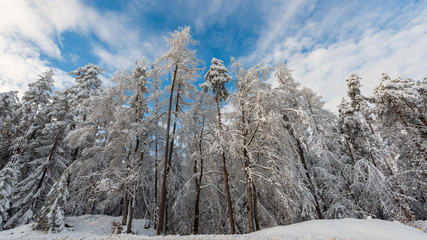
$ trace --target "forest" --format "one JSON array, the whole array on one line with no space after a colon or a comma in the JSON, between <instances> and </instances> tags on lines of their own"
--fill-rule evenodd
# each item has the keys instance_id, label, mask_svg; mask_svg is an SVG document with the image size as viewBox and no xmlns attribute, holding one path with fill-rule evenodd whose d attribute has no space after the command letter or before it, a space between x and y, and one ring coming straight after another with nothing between
<instances>
[{"instance_id":1,"label":"forest","mask_svg":"<svg viewBox=\"0 0 427 240\"><path fill-rule=\"evenodd\" d=\"M353 72L345 79L348 88L336 114L324 109L321 96L294 80L291 71L283 62L270 67L261 63L247 70L236 58L228 70L222 60L213 57L208 69L201 68L201 61L197 59L190 27L183 27L170 34L166 41L169 49L152 63L146 61L136 62L134 68L116 72L110 80L112 84L106 87L100 79L103 69L91 63L69 73L75 77L75 84L67 89L53 91L54 77L52 69L41 73L19 100L17 91L0 93L0 231L31 223L34 230L58 232L66 228L65 217L92 214L123 216L119 225L127 225L127 232L131 233L133 219L148 219L146 228L154 228L158 234L242 234L274 226L291 224L314 219L373 218L403 222L427 220L427 78L418 81L403 77L391 78L384 73L370 97L360 92L364 80Z\"/></svg>"}]
</instances>

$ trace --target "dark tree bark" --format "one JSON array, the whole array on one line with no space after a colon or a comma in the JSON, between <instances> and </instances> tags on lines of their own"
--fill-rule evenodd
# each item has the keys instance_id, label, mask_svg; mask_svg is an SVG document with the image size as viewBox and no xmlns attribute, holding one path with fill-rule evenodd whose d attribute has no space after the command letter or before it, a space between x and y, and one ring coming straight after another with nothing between
<instances>
[{"instance_id":1,"label":"dark tree bark","mask_svg":"<svg viewBox=\"0 0 427 240\"><path fill-rule=\"evenodd\" d=\"M290 131L290 133L295 140L297 145L298 151L299 156L305 171L306 176L309 184L309 188L314 198L315 202L315 208L319 219L323 219L323 214L322 216L321 208L319 203L317 194L313 182L312 182L307 163L306 162L304 154L301 143L294 135L292 131Z\"/></svg>"},{"instance_id":2,"label":"dark tree bark","mask_svg":"<svg viewBox=\"0 0 427 240\"><path fill-rule=\"evenodd\" d=\"M199 209L200 201L201 185L203 174L203 160L202 143L204 126L202 124L202 129L201 131L199 143L200 161L200 171L199 178L195 178L196 192L195 208L194 212L194 216L193 233L195 234L199 234L199 225L200 213ZM197 158L194 163L194 174L197 174Z\"/></svg>"},{"instance_id":3,"label":"dark tree bark","mask_svg":"<svg viewBox=\"0 0 427 240\"><path fill-rule=\"evenodd\" d=\"M244 165L245 181L247 199L246 206L247 209L248 223L249 232L253 232L255 231L254 224L253 208L252 183L248 170L250 166L249 165L249 158L246 147L245 149L244 147L243 152ZM244 141L244 146L246 146L246 144ZM246 133L244 137L245 139L246 137Z\"/></svg>"},{"instance_id":4,"label":"dark tree bark","mask_svg":"<svg viewBox=\"0 0 427 240\"><path fill-rule=\"evenodd\" d=\"M224 150L223 149L222 154L223 169L224 175L225 186L227 201L228 211L229 215L229 219L231 231L232 234L235 234L235 227L233 215L232 204L231 199L229 186L228 179L228 174L226 164L226 159ZM216 98L217 108L218 119L219 127L220 132L222 132L221 118L219 103L218 95Z\"/></svg>"},{"instance_id":5,"label":"dark tree bark","mask_svg":"<svg viewBox=\"0 0 427 240\"><path fill-rule=\"evenodd\" d=\"M77 147L78 148L74 149L72 157L72 162L76 161L78 154L79 148Z\"/></svg>"},{"instance_id":6,"label":"dark tree bark","mask_svg":"<svg viewBox=\"0 0 427 240\"><path fill-rule=\"evenodd\" d=\"M125 197L123 204L123 210L122 225L126 225L127 223L128 212L129 204L128 194L126 192Z\"/></svg>"},{"instance_id":7,"label":"dark tree bark","mask_svg":"<svg viewBox=\"0 0 427 240\"><path fill-rule=\"evenodd\" d=\"M171 119L171 115L173 96L174 89L175 83L178 67L178 65L175 65L175 68L172 80L169 103L168 114L167 126L166 133L166 137L165 152L164 157L165 155L163 170L162 182L161 201L159 208L159 214L158 225L156 231L156 235L160 235L163 229L165 210L167 191L167 187L166 183L167 179L168 164L169 148L169 140L170 136L169 135Z\"/></svg>"},{"instance_id":8,"label":"dark tree bark","mask_svg":"<svg viewBox=\"0 0 427 240\"><path fill-rule=\"evenodd\" d=\"M132 233L132 230L131 232L133 218L134 206L133 201L134 203L133 197L130 197L129 202L129 211L127 225L127 229L126 233Z\"/></svg>"},{"instance_id":9,"label":"dark tree bark","mask_svg":"<svg viewBox=\"0 0 427 240\"><path fill-rule=\"evenodd\" d=\"M254 218L256 230L257 231L261 230L259 222L257 207L257 201L258 203L257 197L257 193L256 189L255 184L256 183L252 182L252 187L253 193L252 193L254 205L253 207L254 213Z\"/></svg>"},{"instance_id":10,"label":"dark tree bark","mask_svg":"<svg viewBox=\"0 0 427 240\"><path fill-rule=\"evenodd\" d=\"M425 161L426 160L427 162L427 156L425 148L424 150L420 143L418 143L418 142L413 135L411 130L410 129L408 124L404 118L401 112L394 103L392 103L395 114L399 116L401 125L403 126L410 136L411 136L412 140L423 157Z\"/></svg>"},{"instance_id":11,"label":"dark tree bark","mask_svg":"<svg viewBox=\"0 0 427 240\"><path fill-rule=\"evenodd\" d=\"M51 162L55 153L56 148L59 141L59 139L60 133L58 133L55 139L55 141L50 151L48 159L48 162ZM47 172L47 167L45 167L41 177L37 185L35 193L37 193L42 186L43 184L43 182ZM32 210L34 210L35 206L35 204L38 198L34 198L32 204Z\"/></svg>"},{"instance_id":12,"label":"dark tree bark","mask_svg":"<svg viewBox=\"0 0 427 240\"><path fill-rule=\"evenodd\" d=\"M157 225L157 220L158 214L157 210L158 198L158 138L157 129L156 131L155 150L155 167L154 186L154 211L153 209L154 217L154 229L156 229Z\"/></svg>"}]
</instances>

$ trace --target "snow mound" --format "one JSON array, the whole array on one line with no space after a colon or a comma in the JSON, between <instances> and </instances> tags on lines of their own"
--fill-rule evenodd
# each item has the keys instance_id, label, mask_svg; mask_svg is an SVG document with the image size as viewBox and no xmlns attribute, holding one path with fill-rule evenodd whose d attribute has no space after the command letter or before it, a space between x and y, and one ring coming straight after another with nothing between
<instances>
[{"instance_id":1,"label":"snow mound","mask_svg":"<svg viewBox=\"0 0 427 240\"><path fill-rule=\"evenodd\" d=\"M129 239L144 239L153 240L160 239L164 240L168 239L172 240L181 239L208 239L215 240L234 239L257 240L271 239L296 240L405 240L427 240L427 234L416 228L407 226L400 223L373 219L374 220L366 219L314 220L286 226L280 226L262 230L254 233L242 235L202 235L180 236L164 236L156 237L154 229L145 229L146 220L142 219L134 219L132 230L138 235L122 234L111 234L111 221L119 222L122 218L99 215L86 215L77 217L66 217L66 224L73 226L60 233L52 234L46 234L43 232L31 230L31 224L0 232L0 239L5 240L30 239L61 239L66 240L75 239L106 240L120 239L124 240ZM427 224L427 221L418 221L417 224Z\"/></svg>"},{"instance_id":2,"label":"snow mound","mask_svg":"<svg viewBox=\"0 0 427 240\"><path fill-rule=\"evenodd\" d=\"M267 239L288 239L327 240L366 240L370 239L375 240L427 240L427 234L420 230L397 222L392 222L374 219L337 219L333 220L314 220L286 226L280 226L263 230L250 234L251 236L264 237Z\"/></svg>"}]
</instances>

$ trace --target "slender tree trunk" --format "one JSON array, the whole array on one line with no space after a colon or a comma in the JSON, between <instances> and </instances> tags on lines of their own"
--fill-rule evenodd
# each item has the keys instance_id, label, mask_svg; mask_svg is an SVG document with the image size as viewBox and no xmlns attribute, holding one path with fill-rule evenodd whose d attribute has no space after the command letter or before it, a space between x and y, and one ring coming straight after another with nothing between
<instances>
[{"instance_id":1,"label":"slender tree trunk","mask_svg":"<svg viewBox=\"0 0 427 240\"><path fill-rule=\"evenodd\" d=\"M16 153L19 154L21 153L21 151L23 143L27 136L30 128L31 128L32 124L32 123L35 119L35 116L33 116L33 118L30 124L28 124L28 127L27 127L23 137L20 141L20 142L17 149L16 148Z\"/></svg>"},{"instance_id":2,"label":"slender tree trunk","mask_svg":"<svg viewBox=\"0 0 427 240\"><path fill-rule=\"evenodd\" d=\"M78 155L79 147L78 147L74 149L72 157L72 162L76 161Z\"/></svg>"},{"instance_id":3,"label":"slender tree trunk","mask_svg":"<svg viewBox=\"0 0 427 240\"><path fill-rule=\"evenodd\" d=\"M175 113L175 117L173 125L172 135L169 149L168 162L167 174L169 174L171 167L171 162L173 154L174 142L176 129L177 123L177 114L179 106L179 95L180 85L178 85L177 92L176 100ZM167 232L168 214L168 203L166 203L165 212L165 229L164 233L166 234ZM167 184L166 187L167 189Z\"/></svg>"},{"instance_id":4,"label":"slender tree trunk","mask_svg":"<svg viewBox=\"0 0 427 240\"><path fill-rule=\"evenodd\" d=\"M253 199L252 192L253 194L252 184L252 180L249 171L250 168L249 163L249 156L247 150L247 148L255 135L255 131L254 133L251 140L249 140L249 144L246 140L247 136L247 132L245 129L242 134L243 138L243 156L245 180L246 191L247 199L246 204L247 212L248 224L248 228L249 232L253 232L255 231L254 222L254 217L253 212L254 214L253 205ZM242 112L242 118L241 116L242 124L243 125L244 125L246 120L245 119L245 114L246 113Z\"/></svg>"},{"instance_id":5,"label":"slender tree trunk","mask_svg":"<svg viewBox=\"0 0 427 240\"><path fill-rule=\"evenodd\" d=\"M409 205L408 207L408 202L404 199L402 204L401 202L403 201L394 196L394 199L405 214L406 218L411 222L414 218L413 214L412 214ZM389 163L385 157L383 160L390 175L390 176L394 176L395 175ZM374 131L372 126L368 119L365 115L363 115L371 131L372 135L375 135L375 131ZM398 181L396 181L396 187L400 194L405 195L403 190L400 186ZM376 165L373 157L371 152L370 150L370 154L374 164L376 168L378 166ZM415 113L415 111L405 100L405 102L409 108L410 107L413 112ZM380 144L377 144L377 148L382 149L381 148ZM400 113L399 114L400 118L404 121L404 120ZM397 110L395 105L393 105L396 113L396 109ZM402 124L405 128L405 130L407 125L403 124Z\"/></svg>"},{"instance_id":6,"label":"slender tree trunk","mask_svg":"<svg viewBox=\"0 0 427 240\"><path fill-rule=\"evenodd\" d=\"M249 232L254 232L255 228L254 227L254 218L253 214L254 210L253 210L252 183L249 172L249 160L247 154L247 150L243 148L244 162L244 167L245 179L246 187L247 201L246 205L247 209L248 223Z\"/></svg>"},{"instance_id":7,"label":"slender tree trunk","mask_svg":"<svg viewBox=\"0 0 427 240\"><path fill-rule=\"evenodd\" d=\"M203 160L202 143L204 126L202 124L202 129L201 131L199 144L200 160L200 170L199 179L195 178L196 192L195 208L194 215L193 233L195 234L199 234L199 216L200 212L199 211L200 197L201 189L201 185L203 174ZM196 158L194 165L194 174L197 174L197 160Z\"/></svg>"},{"instance_id":8,"label":"slender tree trunk","mask_svg":"<svg viewBox=\"0 0 427 240\"><path fill-rule=\"evenodd\" d=\"M426 151L422 148L421 144L419 144L413 136L412 132L410 129L408 124L405 120L400 110L399 111L394 103L392 103L393 105L394 112L398 115L401 120L401 123L402 125L408 133L411 136L412 140L421 154L427 162L427 156Z\"/></svg>"},{"instance_id":9,"label":"slender tree trunk","mask_svg":"<svg viewBox=\"0 0 427 240\"><path fill-rule=\"evenodd\" d=\"M235 234L235 228L233 214L230 192L228 180L228 174L226 164L226 159L224 150L222 150L222 156L223 168L224 176L225 186L227 201L228 211L229 215L229 219L231 231L232 234ZM216 99L219 128L221 136L222 138L222 131L221 118L218 95Z\"/></svg>"},{"instance_id":10,"label":"slender tree trunk","mask_svg":"<svg viewBox=\"0 0 427 240\"><path fill-rule=\"evenodd\" d=\"M402 99L405 103L411 110L411 111L417 115L417 117L426 128L427 126L427 121L423 116L421 110L422 109L420 109L416 106L415 106L418 110L418 114L412 105L404 98L402 96Z\"/></svg>"},{"instance_id":11,"label":"slender tree trunk","mask_svg":"<svg viewBox=\"0 0 427 240\"><path fill-rule=\"evenodd\" d=\"M368 118L367 119L367 115L366 117L362 112L363 117L364 117L367 124L371 132L371 134L375 134L374 130Z\"/></svg>"},{"instance_id":12,"label":"slender tree trunk","mask_svg":"<svg viewBox=\"0 0 427 240\"><path fill-rule=\"evenodd\" d=\"M252 194L253 198L254 218L256 230L257 231L261 230L259 222L257 207L257 193L254 181L252 181L252 188L253 192Z\"/></svg>"},{"instance_id":13,"label":"slender tree trunk","mask_svg":"<svg viewBox=\"0 0 427 240\"><path fill-rule=\"evenodd\" d=\"M157 209L158 199L158 138L157 129L156 131L155 150L155 167L154 186L154 212L154 229L157 229L157 223L158 213Z\"/></svg>"},{"instance_id":14,"label":"slender tree trunk","mask_svg":"<svg viewBox=\"0 0 427 240\"><path fill-rule=\"evenodd\" d=\"M176 128L178 119L177 113L178 115L179 105L179 100L180 92L179 94L180 89L180 85L178 85L177 92L175 107L175 116L173 125L172 136L171 140L169 153L168 160L168 164L169 168L168 169L168 173L169 173L171 165L171 161L173 152L175 135L176 131Z\"/></svg>"},{"instance_id":15,"label":"slender tree trunk","mask_svg":"<svg viewBox=\"0 0 427 240\"><path fill-rule=\"evenodd\" d=\"M125 197L123 205L123 210L122 225L126 225L128 216L129 203L128 194L127 192L125 195Z\"/></svg>"},{"instance_id":16,"label":"slender tree trunk","mask_svg":"<svg viewBox=\"0 0 427 240\"><path fill-rule=\"evenodd\" d=\"M165 210L164 219L164 234L166 235L168 231L168 210L169 204L170 203L166 202Z\"/></svg>"},{"instance_id":17,"label":"slender tree trunk","mask_svg":"<svg viewBox=\"0 0 427 240\"><path fill-rule=\"evenodd\" d=\"M168 115L166 134L165 154L163 155L165 156L164 163L162 180L162 184L161 201L159 208L159 217L158 226L156 230L156 235L160 235L163 229L164 216L165 210L167 191L166 185L167 175L168 164L169 146L169 133L170 129L171 115L173 96L174 89L176 76L177 75L178 65L175 65L174 75L173 76L169 102Z\"/></svg>"},{"instance_id":18,"label":"slender tree trunk","mask_svg":"<svg viewBox=\"0 0 427 240\"><path fill-rule=\"evenodd\" d=\"M132 196L130 196L129 203L129 211L127 225L127 229L126 233L132 233L131 229L132 227L133 216L134 208L134 200Z\"/></svg>"},{"instance_id":19,"label":"slender tree trunk","mask_svg":"<svg viewBox=\"0 0 427 240\"><path fill-rule=\"evenodd\" d=\"M55 153L56 147L57 149L57 143L58 145L60 133L58 133L55 139L55 141L50 151L49 156L47 161L49 164L52 160ZM43 184L44 179L47 173L47 167L45 167L41 177L37 185L36 189L34 193L36 194L42 186ZM38 198L33 198L32 206L32 210L34 210L35 204L35 203Z\"/></svg>"},{"instance_id":20,"label":"slender tree trunk","mask_svg":"<svg viewBox=\"0 0 427 240\"><path fill-rule=\"evenodd\" d=\"M353 165L356 163L355 160L351 147L351 146L347 137L344 137L348 151L350 158L352 161Z\"/></svg>"},{"instance_id":21,"label":"slender tree trunk","mask_svg":"<svg viewBox=\"0 0 427 240\"><path fill-rule=\"evenodd\" d=\"M304 153L302 148L301 143L292 133L293 138L296 140L298 151L299 156L305 171L306 176L309 183L309 189L310 189L315 201L315 208L319 219L323 219L320 206L315 188L315 187L311 179L308 167L306 162L305 159Z\"/></svg>"},{"instance_id":22,"label":"slender tree trunk","mask_svg":"<svg viewBox=\"0 0 427 240\"><path fill-rule=\"evenodd\" d=\"M196 195L194 211L194 217L193 230L193 234L197 235L198 233L199 235L199 211L200 193L200 183L198 178L195 179L196 189Z\"/></svg>"}]
</instances>

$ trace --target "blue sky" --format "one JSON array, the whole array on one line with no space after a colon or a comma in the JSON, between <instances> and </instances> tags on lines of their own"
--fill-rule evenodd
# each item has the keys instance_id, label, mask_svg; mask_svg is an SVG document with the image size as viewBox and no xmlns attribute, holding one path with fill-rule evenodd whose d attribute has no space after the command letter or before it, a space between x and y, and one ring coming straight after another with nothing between
<instances>
[{"instance_id":1,"label":"blue sky","mask_svg":"<svg viewBox=\"0 0 427 240\"><path fill-rule=\"evenodd\" d=\"M49 68L55 71L55 87L60 89L73 84L73 78L66 73L89 63L97 64L105 69L103 79L108 79L116 71L132 67L134 61L144 58L151 62L168 48L163 38L181 26L191 26L194 39L199 42L193 49L197 50L197 56L208 68L211 57L221 58L229 67L231 56L237 57L248 69L260 62L273 67L278 61L286 61L296 80L324 97L327 109L336 112L336 106L345 94L346 88L345 78L353 71L361 75L364 94L371 95L383 72L389 73L393 77L402 76L420 79L427 76L427 1L393 0L360 1L340 0L332 1L286 0L278 1L254 0L178 0L174 1L142 0L1 0L0 5L0 92L12 90L25 91L27 84L36 79L37 75Z\"/></svg>"}]
</instances>

